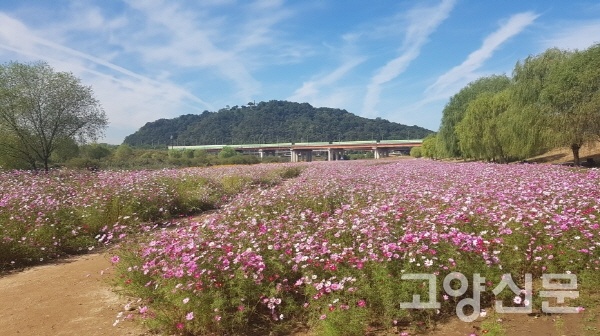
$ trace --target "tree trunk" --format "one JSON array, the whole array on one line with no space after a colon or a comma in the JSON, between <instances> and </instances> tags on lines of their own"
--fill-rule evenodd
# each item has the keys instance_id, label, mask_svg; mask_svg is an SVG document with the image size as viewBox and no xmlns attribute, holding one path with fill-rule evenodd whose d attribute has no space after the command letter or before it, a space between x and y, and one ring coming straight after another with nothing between
<instances>
[{"instance_id":1,"label":"tree trunk","mask_svg":"<svg viewBox=\"0 0 600 336\"><path fill-rule=\"evenodd\" d=\"M580 160L579 151L581 146L577 144L572 144L571 146L572 154L573 152L574 164L576 166L580 166Z\"/></svg>"}]
</instances>

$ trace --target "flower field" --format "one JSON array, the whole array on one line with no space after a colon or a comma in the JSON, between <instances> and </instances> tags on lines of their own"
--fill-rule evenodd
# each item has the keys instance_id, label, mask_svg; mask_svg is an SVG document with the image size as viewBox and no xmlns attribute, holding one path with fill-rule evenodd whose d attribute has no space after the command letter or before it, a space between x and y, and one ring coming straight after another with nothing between
<instances>
[{"instance_id":1,"label":"flower field","mask_svg":"<svg viewBox=\"0 0 600 336\"><path fill-rule=\"evenodd\" d=\"M122 239L129 234L144 229L143 223L163 221L217 207L239 192L251 189L257 185L272 185L280 182L283 175L292 173L300 168L273 165L250 167L223 167L211 169L194 169L147 171L106 171L97 173L76 171L53 171L47 174L21 171L0 172L0 271L41 262L68 254L81 253Z\"/></svg>"},{"instance_id":2,"label":"flower field","mask_svg":"<svg viewBox=\"0 0 600 336\"><path fill-rule=\"evenodd\" d=\"M545 298L540 295L543 275L553 273L577 276L577 289L584 293L599 283L600 254L599 249L600 171L541 165L502 165L478 163L449 163L415 160L384 162L313 162L296 178L274 185L262 185L239 193L219 211L200 220L173 228L148 232L138 243L123 246L113 260L119 273L118 286L142 300L140 310L128 317L140 317L152 328L181 335L288 334L307 329L318 335L363 335L369 332L408 335L449 316L457 316L459 306L467 316L479 316L481 308L493 306L496 300L506 306L539 310ZM426 309L408 309L403 303L417 302L440 303ZM507 281L508 275L521 291L498 287ZM460 286L459 272L467 279L468 291ZM567 299L566 303L581 312L580 302ZM477 293L481 305L467 300ZM531 289L526 284L529 274L534 281Z\"/></svg>"}]
</instances>

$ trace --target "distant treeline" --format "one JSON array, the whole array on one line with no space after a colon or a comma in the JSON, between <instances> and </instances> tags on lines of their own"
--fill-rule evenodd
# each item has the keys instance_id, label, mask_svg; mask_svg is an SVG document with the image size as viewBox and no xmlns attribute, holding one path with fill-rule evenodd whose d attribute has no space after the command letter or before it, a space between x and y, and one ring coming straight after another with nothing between
<instances>
[{"instance_id":1,"label":"distant treeline","mask_svg":"<svg viewBox=\"0 0 600 336\"><path fill-rule=\"evenodd\" d=\"M419 154L427 157L440 158L460 158L504 162L508 162L526 159L556 147L570 147L573 153L575 164L579 164L579 149L586 143L598 141L600 134L600 43L585 50L568 51L552 48L539 55L531 56L517 63L511 76L495 75L481 78L469 84L452 97L444 108L439 133L426 137Z\"/></svg>"},{"instance_id":2,"label":"distant treeline","mask_svg":"<svg viewBox=\"0 0 600 336\"><path fill-rule=\"evenodd\" d=\"M215 112L205 111L200 115L190 114L171 119L160 119L146 124L136 132L126 137L124 143L134 147L164 148L168 145L200 145L293 142L308 142L395 139L421 139L434 132L418 126L408 126L379 118L370 119L357 116L344 110L324 107L316 108L307 103L299 103L273 100L268 102L252 103L242 106L227 107Z\"/></svg>"}]
</instances>

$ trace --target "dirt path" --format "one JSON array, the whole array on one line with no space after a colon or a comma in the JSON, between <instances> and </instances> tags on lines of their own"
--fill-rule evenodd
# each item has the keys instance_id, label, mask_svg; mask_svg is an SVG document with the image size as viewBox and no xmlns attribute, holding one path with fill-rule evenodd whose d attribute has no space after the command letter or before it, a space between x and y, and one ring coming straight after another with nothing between
<instances>
[{"instance_id":1,"label":"dirt path","mask_svg":"<svg viewBox=\"0 0 600 336\"><path fill-rule=\"evenodd\" d=\"M72 335L101 336L135 336L150 335L143 327L133 321L122 321L113 326L119 312L123 311L128 300L111 291L110 281L112 274L108 253L79 256L61 261L55 264L35 267L0 278L0 335L68 336ZM505 331L503 335L560 336L599 335L600 325L595 313L587 316L572 315L535 318L525 315L513 314L504 317L500 324ZM472 334L484 335L486 331L480 320L472 323L463 323L454 318L451 322L441 325L428 335L435 336L464 336Z\"/></svg>"},{"instance_id":2,"label":"dirt path","mask_svg":"<svg viewBox=\"0 0 600 336\"><path fill-rule=\"evenodd\" d=\"M122 311L127 300L114 293L109 283L111 268L107 254L90 254L61 261L55 264L34 267L24 271L0 277L0 335L46 335L50 336L83 335L91 336L120 335L127 335L131 336L148 335L138 324L130 321L124 321L113 326L118 313Z\"/></svg>"}]
</instances>

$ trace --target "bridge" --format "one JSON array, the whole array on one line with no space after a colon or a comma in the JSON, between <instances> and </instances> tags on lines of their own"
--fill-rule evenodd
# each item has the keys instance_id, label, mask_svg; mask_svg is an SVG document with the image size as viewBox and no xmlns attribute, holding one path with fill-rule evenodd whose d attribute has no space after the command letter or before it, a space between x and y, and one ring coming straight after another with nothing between
<instances>
[{"instance_id":1,"label":"bridge","mask_svg":"<svg viewBox=\"0 0 600 336\"><path fill-rule=\"evenodd\" d=\"M405 152L410 150L410 148L422 145L422 139L414 139L412 140L382 140L360 141L318 142L283 143L261 144L221 145L178 146L171 146L171 150L204 150L208 152L219 152L225 147L229 147L234 149L239 152L251 154L258 154L261 159L266 156L284 153L284 155L291 157L291 162L312 161L313 152L325 152L329 161L341 160L346 150L367 151L372 151L376 160L387 156L394 151L400 151Z\"/></svg>"}]
</instances>

